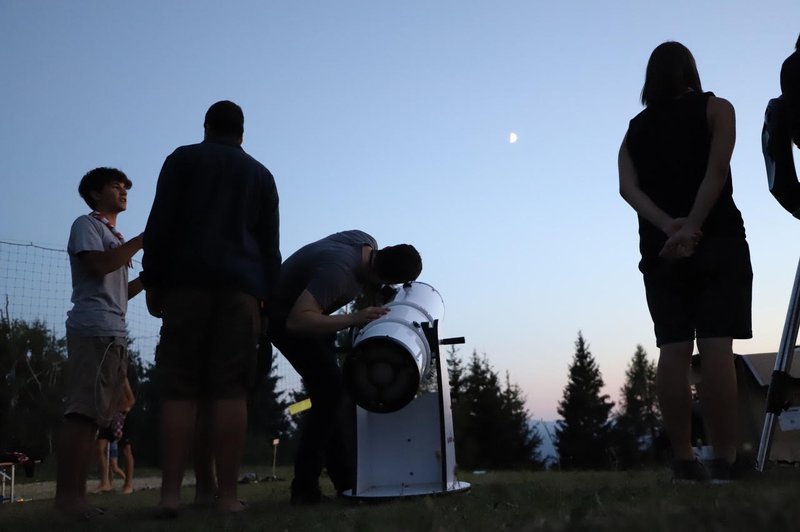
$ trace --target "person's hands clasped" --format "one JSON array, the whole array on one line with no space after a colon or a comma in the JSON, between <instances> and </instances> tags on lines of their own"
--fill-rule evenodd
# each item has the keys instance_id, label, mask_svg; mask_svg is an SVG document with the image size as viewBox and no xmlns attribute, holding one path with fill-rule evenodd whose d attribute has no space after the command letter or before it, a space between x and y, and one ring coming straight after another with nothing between
<instances>
[{"instance_id":1,"label":"person's hands clasped","mask_svg":"<svg viewBox=\"0 0 800 532\"><path fill-rule=\"evenodd\" d=\"M388 308L376 306L371 306L360 310L352 314L351 315L354 327L364 325L387 314L390 310Z\"/></svg>"},{"instance_id":2,"label":"person's hands clasped","mask_svg":"<svg viewBox=\"0 0 800 532\"><path fill-rule=\"evenodd\" d=\"M666 242L659 253L659 257L667 259L676 259L690 257L694 252L702 237L702 231L698 228L693 227L687 223L687 218L677 218L672 220L669 226L665 230L668 237Z\"/></svg>"}]
</instances>

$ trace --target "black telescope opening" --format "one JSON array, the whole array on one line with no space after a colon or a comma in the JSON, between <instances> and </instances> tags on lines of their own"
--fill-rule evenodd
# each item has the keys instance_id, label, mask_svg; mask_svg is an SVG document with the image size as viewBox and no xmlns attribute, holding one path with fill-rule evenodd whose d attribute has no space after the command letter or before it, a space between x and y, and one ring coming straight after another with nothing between
<instances>
[{"instance_id":1,"label":"black telescope opening","mask_svg":"<svg viewBox=\"0 0 800 532\"><path fill-rule=\"evenodd\" d=\"M413 357L403 346L388 336L369 338L359 344L345 360L343 367L344 382L348 391L358 405L366 410L377 413L390 413L401 409L413 400L417 392L420 380L419 370Z\"/></svg>"}]
</instances>

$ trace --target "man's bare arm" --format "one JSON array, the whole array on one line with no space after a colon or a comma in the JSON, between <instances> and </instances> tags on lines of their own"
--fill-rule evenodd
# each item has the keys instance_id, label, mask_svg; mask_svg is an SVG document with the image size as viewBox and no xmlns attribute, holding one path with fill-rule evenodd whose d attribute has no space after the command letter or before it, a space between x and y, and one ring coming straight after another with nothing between
<instances>
[{"instance_id":1,"label":"man's bare arm","mask_svg":"<svg viewBox=\"0 0 800 532\"><path fill-rule=\"evenodd\" d=\"M326 315L320 305L308 290L304 290L298 298L289 313L286 324L287 330L294 333L319 334L331 333L354 326L363 325L386 314L389 310L382 307L368 307L357 312L349 314Z\"/></svg>"},{"instance_id":2,"label":"man's bare arm","mask_svg":"<svg viewBox=\"0 0 800 532\"><path fill-rule=\"evenodd\" d=\"M104 251L86 251L82 252L77 255L80 260L93 275L101 277L115 271L124 266L128 265L132 258L142 247L143 235L138 235L120 246L115 248Z\"/></svg>"},{"instance_id":3,"label":"man's bare arm","mask_svg":"<svg viewBox=\"0 0 800 532\"><path fill-rule=\"evenodd\" d=\"M139 276L134 279L128 282L128 298L129 300L133 298L137 295L143 290L143 286Z\"/></svg>"}]
</instances>

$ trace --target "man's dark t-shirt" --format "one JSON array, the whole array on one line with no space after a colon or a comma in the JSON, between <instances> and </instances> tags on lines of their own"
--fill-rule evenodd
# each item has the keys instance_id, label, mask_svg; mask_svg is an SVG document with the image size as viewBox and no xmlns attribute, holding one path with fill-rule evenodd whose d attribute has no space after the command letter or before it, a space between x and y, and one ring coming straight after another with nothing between
<instances>
[{"instance_id":1,"label":"man's dark t-shirt","mask_svg":"<svg viewBox=\"0 0 800 532\"><path fill-rule=\"evenodd\" d=\"M286 317L297 299L304 290L308 290L322 308L325 314L331 314L361 294L366 280L362 278L362 249L365 244L377 250L377 242L372 236L360 230L351 230L333 234L303 247L293 254L282 264L277 292L276 305L274 316L280 318Z\"/></svg>"}]
</instances>

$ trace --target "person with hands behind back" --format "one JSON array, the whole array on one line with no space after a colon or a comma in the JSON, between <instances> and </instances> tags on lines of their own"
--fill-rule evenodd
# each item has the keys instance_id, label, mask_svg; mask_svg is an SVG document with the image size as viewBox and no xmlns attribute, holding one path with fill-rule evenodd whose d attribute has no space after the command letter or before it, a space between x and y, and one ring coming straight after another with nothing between
<instances>
[{"instance_id":1,"label":"person with hands behind back","mask_svg":"<svg viewBox=\"0 0 800 532\"><path fill-rule=\"evenodd\" d=\"M665 427L674 453L673 472L675 481L705 480L708 471L694 458L690 432L692 399L688 379L695 338L702 361L700 399L715 455L710 471L713 481L728 481L737 452L737 389L731 340L751 338L751 310L752 270L742 217L733 200L730 163L735 141L735 115L731 103L702 90L694 58L687 48L678 42L665 42L653 50L648 63L641 98L646 108L631 120L619 153L619 187L621 195L638 213L641 259L639 267L643 275L647 300L660 350L657 372L657 393Z\"/></svg>"}]
</instances>

